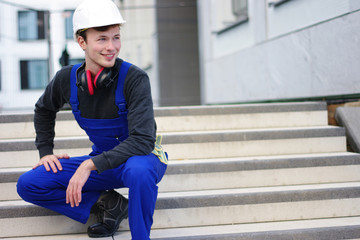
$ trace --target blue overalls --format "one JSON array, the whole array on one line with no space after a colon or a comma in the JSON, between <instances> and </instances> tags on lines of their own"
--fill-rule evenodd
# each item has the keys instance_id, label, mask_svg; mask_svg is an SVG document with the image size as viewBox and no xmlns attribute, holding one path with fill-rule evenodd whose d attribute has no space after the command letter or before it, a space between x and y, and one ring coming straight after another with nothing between
<instances>
[{"instance_id":1,"label":"blue overalls","mask_svg":"<svg viewBox=\"0 0 360 240\"><path fill-rule=\"evenodd\" d=\"M56 173L46 171L43 165L20 176L17 186L19 195L26 201L55 211L85 224L89 217L91 209L98 199L102 191L119 188L129 187L129 204L128 209L129 223L132 239L137 240L149 239L150 231L153 221L153 216L158 190L157 184L162 178L166 170L167 165L159 160L159 158L153 153L143 156L134 156L130 158L123 164L116 168L104 171L100 175L96 171L92 171L88 180L84 186L82 192L82 201L78 207L71 207L70 204L66 204L66 191L68 183L70 179L80 164L91 157L113 148L128 137L128 128L126 102L123 93L124 81L131 63L123 62L120 69L116 91L115 102L119 109L119 117L114 119L88 119L81 117L80 112L78 107L79 103L77 95L76 76L76 71L80 65L76 65L72 68L71 77L71 92L70 103L72 107L73 113L80 127L84 129L93 143L92 152L88 155L66 159L60 159L63 170Z\"/></svg>"}]
</instances>

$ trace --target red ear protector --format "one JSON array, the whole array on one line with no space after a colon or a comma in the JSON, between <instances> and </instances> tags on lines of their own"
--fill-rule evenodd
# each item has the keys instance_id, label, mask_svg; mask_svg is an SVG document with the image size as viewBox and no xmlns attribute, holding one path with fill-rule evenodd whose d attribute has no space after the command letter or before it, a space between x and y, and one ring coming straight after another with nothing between
<instances>
[{"instance_id":1,"label":"red ear protector","mask_svg":"<svg viewBox=\"0 0 360 240\"><path fill-rule=\"evenodd\" d=\"M96 75L93 81L92 79L90 70L83 70L78 73L78 79L77 84L80 89L87 92L91 95L93 95L95 90L95 88L101 88L109 86L112 82L113 81L111 68L104 68L104 67L100 69L100 70Z\"/></svg>"}]
</instances>

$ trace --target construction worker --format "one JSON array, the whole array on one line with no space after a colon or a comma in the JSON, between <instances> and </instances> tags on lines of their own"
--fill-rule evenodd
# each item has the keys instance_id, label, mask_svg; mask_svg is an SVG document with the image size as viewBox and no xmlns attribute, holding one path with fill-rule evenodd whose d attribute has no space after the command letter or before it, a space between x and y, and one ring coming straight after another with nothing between
<instances>
[{"instance_id":1,"label":"construction worker","mask_svg":"<svg viewBox=\"0 0 360 240\"><path fill-rule=\"evenodd\" d=\"M29 171L20 176L17 186L18 193L24 200L55 211L85 224L92 210L98 217L98 222L88 227L88 236L93 237L113 236L123 219L128 218L132 239L137 240L149 239L157 195L157 185L164 175L167 165L167 154L162 150L160 137L156 137L156 128L149 79L143 70L117 57L121 48L120 28L125 22L115 4L110 0L86 0L77 7L73 17L74 36L85 54L85 62L74 66L66 66L59 70L35 105L34 123L36 132L36 143L40 156L40 161ZM53 151L54 129L56 114L65 104L69 103L75 118L81 128L84 129L93 144L92 151L88 156L70 157L66 154L55 155ZM129 187L128 200L113 189Z\"/></svg>"}]
</instances>

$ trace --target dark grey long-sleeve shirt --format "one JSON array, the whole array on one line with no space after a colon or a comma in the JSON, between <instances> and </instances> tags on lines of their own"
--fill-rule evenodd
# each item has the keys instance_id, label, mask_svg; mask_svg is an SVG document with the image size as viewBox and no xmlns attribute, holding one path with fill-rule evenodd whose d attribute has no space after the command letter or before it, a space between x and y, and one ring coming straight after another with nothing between
<instances>
[{"instance_id":1,"label":"dark grey long-sleeve shirt","mask_svg":"<svg viewBox=\"0 0 360 240\"><path fill-rule=\"evenodd\" d=\"M124 141L112 149L99 155L91 157L99 173L105 170L114 168L126 162L128 158L137 155L148 155L154 148L154 144L156 137L156 124L154 118L153 106L149 79L146 73L132 64L126 77L124 85L124 94L128 110L128 119L129 137ZM71 66L67 66L59 70L35 105L34 123L36 132L36 138L35 143L39 151L40 158L46 155L53 154L54 143L53 142L55 134L54 129L56 117L56 113L70 100L70 80ZM118 108L115 104L115 91L117 84L117 78L108 88L95 89L95 94L91 96L84 91L78 89L79 108L82 117L94 119L110 119L118 117ZM122 62L121 58L116 60L115 68L119 70Z\"/></svg>"}]
</instances>

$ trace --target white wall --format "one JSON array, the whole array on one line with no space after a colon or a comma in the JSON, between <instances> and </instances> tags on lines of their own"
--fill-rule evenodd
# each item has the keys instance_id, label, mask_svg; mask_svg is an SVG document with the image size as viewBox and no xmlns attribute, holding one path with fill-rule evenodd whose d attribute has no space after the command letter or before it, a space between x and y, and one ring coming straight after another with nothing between
<instances>
[{"instance_id":1,"label":"white wall","mask_svg":"<svg viewBox=\"0 0 360 240\"><path fill-rule=\"evenodd\" d=\"M353 94L360 93L359 77L360 73L360 48L359 44L360 38L360 11L360 1L352 0L339 1L335 0L294 0L275 8L269 8L265 0L253 1L249 0L249 21L220 35L211 32L211 15L206 13L215 11L207 1L199 1L200 44L202 64L201 68L202 82L202 100L204 104L259 101L265 100L288 99Z\"/></svg>"},{"instance_id":2,"label":"white wall","mask_svg":"<svg viewBox=\"0 0 360 240\"><path fill-rule=\"evenodd\" d=\"M18 41L18 23L17 12L24 9L6 4L0 2L0 27L1 41L0 56L2 67L1 71L2 83L2 88L0 94L0 110L5 111L17 110L21 109L28 110L32 110L35 103L44 90L21 90L20 81L20 60L48 59L49 48L46 40L28 41ZM10 3L29 6L34 9L47 10L51 10L51 28L52 42L51 49L53 54L52 65L52 69L56 72L60 67L58 60L60 58L62 50L65 44L64 28L63 24L64 20L61 14L63 9L73 9L81 0L44 1L42 0L30 0L24 1L18 0L14 0Z\"/></svg>"}]
</instances>

